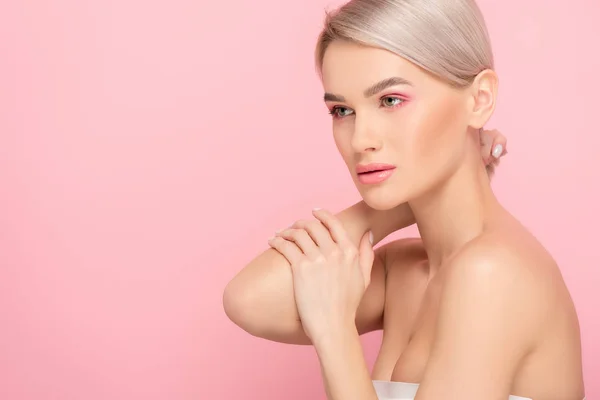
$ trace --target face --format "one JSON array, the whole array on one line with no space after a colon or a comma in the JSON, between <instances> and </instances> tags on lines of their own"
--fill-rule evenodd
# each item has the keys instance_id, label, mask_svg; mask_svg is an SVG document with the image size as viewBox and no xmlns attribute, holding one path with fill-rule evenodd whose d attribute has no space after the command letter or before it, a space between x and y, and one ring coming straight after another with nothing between
<instances>
[{"instance_id":1,"label":"face","mask_svg":"<svg viewBox=\"0 0 600 400\"><path fill-rule=\"evenodd\" d=\"M376 209L389 209L420 196L444 182L459 167L467 147L469 96L467 90L454 88L408 61L388 51L344 42L334 42L328 47L323 60L322 73L326 104L332 115L333 134L338 149L341 154L362 197L369 206Z\"/></svg>"}]
</instances>

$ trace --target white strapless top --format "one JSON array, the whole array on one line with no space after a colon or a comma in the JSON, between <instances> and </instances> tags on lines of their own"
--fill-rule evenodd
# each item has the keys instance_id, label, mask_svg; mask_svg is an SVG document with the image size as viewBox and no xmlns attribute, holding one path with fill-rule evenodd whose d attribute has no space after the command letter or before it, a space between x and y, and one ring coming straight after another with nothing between
<instances>
[{"instance_id":1,"label":"white strapless top","mask_svg":"<svg viewBox=\"0 0 600 400\"><path fill-rule=\"evenodd\" d=\"M414 400L419 384L391 381L382 381L374 380L373 383L379 400ZM531 400L533 399L510 395L508 400Z\"/></svg>"},{"instance_id":2,"label":"white strapless top","mask_svg":"<svg viewBox=\"0 0 600 400\"><path fill-rule=\"evenodd\" d=\"M374 380L373 383L379 400L414 400L419 384L402 382L386 381ZM510 395L508 400L532 400L532 399L523 397Z\"/></svg>"}]
</instances>

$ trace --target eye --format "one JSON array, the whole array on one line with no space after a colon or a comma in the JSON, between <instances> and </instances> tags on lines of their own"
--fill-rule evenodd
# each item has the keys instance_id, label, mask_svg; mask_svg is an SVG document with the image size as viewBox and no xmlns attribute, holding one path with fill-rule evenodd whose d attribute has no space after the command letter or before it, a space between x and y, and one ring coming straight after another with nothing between
<instances>
[{"instance_id":1,"label":"eye","mask_svg":"<svg viewBox=\"0 0 600 400\"><path fill-rule=\"evenodd\" d=\"M384 107L391 108L398 106L404 102L404 99L397 97L393 97L390 96L382 98L382 104Z\"/></svg>"},{"instance_id":2,"label":"eye","mask_svg":"<svg viewBox=\"0 0 600 400\"><path fill-rule=\"evenodd\" d=\"M338 118L342 118L347 116L351 114L352 110L348 108L339 106L334 106L329 112L333 117Z\"/></svg>"}]
</instances>

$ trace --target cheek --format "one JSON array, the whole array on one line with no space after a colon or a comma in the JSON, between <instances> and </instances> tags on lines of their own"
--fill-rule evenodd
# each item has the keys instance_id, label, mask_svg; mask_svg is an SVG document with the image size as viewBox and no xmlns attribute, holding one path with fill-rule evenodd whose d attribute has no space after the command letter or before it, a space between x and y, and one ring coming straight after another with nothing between
<instances>
[{"instance_id":1,"label":"cheek","mask_svg":"<svg viewBox=\"0 0 600 400\"><path fill-rule=\"evenodd\" d=\"M337 126L333 128L333 136L336 147L338 151L347 165L352 161L353 157L353 151L351 145L351 133L347 127L341 126Z\"/></svg>"},{"instance_id":2,"label":"cheek","mask_svg":"<svg viewBox=\"0 0 600 400\"><path fill-rule=\"evenodd\" d=\"M460 138L463 136L461 131L466 129L461 120L461 116L459 111L455 105L448 103L441 103L431 108L418 119L417 123L418 125L414 131L419 133L415 138L415 149L416 153L425 157L442 159L454 153L456 149L460 147Z\"/></svg>"},{"instance_id":3,"label":"cheek","mask_svg":"<svg viewBox=\"0 0 600 400\"><path fill-rule=\"evenodd\" d=\"M466 128L462 122L457 107L449 104L439 104L434 107L429 107L421 114L416 116L407 139L411 141L408 145L411 167L414 171L415 176L419 176L424 181L435 180L446 172L451 171L460 159L464 145L461 140L465 135L461 132Z\"/></svg>"}]
</instances>

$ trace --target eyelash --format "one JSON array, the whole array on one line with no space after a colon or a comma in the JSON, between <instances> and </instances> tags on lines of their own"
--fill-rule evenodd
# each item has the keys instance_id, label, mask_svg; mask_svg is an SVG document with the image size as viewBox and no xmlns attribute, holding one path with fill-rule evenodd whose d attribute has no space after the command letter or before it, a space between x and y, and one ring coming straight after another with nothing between
<instances>
[{"instance_id":1,"label":"eyelash","mask_svg":"<svg viewBox=\"0 0 600 400\"><path fill-rule=\"evenodd\" d=\"M394 96L386 96L381 99L382 102L387 99L391 99L398 100L398 104L392 106L386 107L388 106L383 106L386 108L393 109L398 107L402 105L406 100L400 97ZM340 119L344 118L349 115L344 116L340 116L337 114L340 109L349 109L348 107L334 106L329 111L329 113L333 118Z\"/></svg>"}]
</instances>

